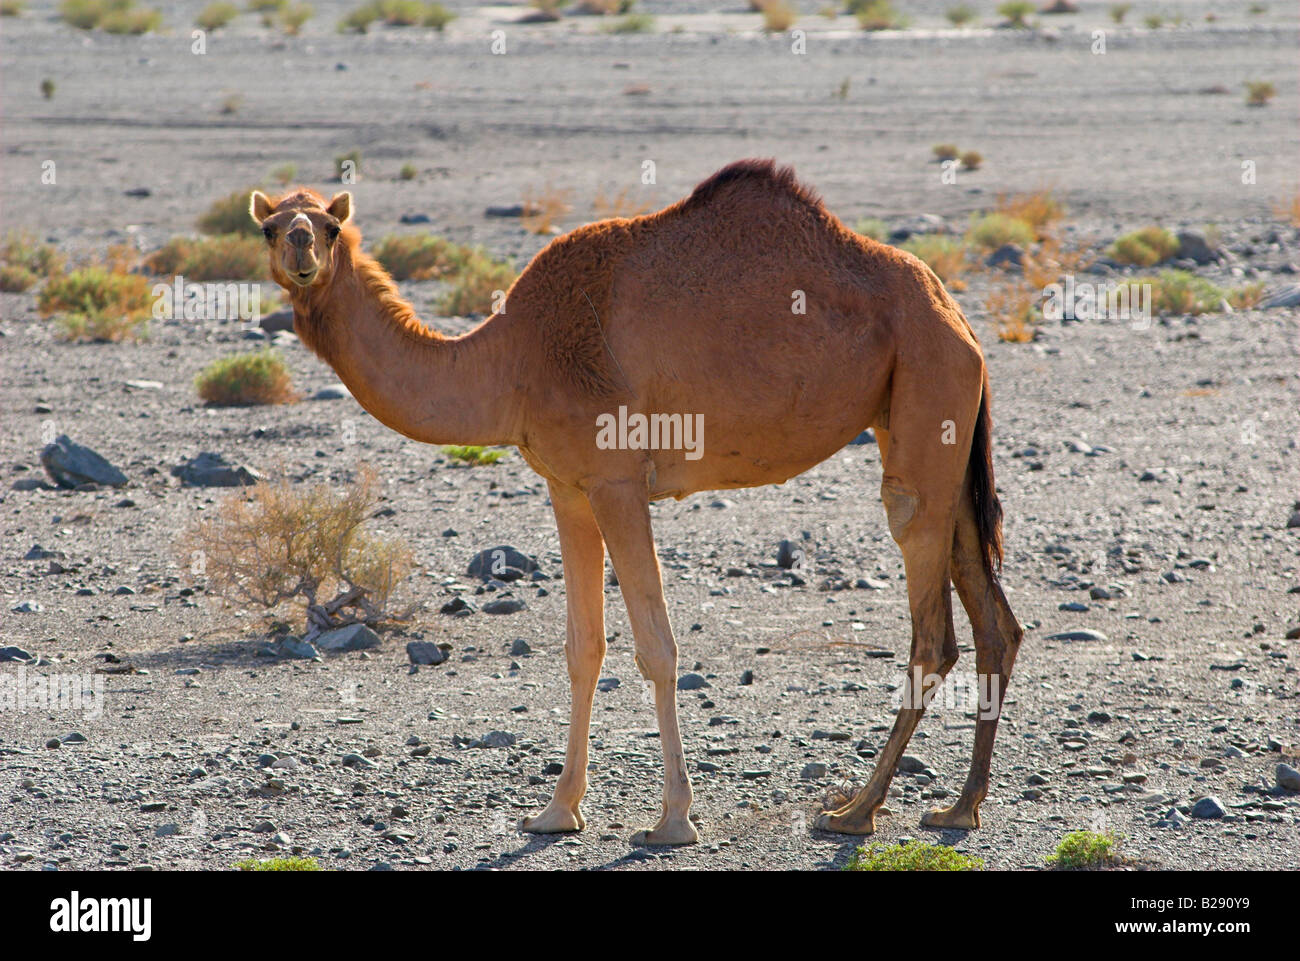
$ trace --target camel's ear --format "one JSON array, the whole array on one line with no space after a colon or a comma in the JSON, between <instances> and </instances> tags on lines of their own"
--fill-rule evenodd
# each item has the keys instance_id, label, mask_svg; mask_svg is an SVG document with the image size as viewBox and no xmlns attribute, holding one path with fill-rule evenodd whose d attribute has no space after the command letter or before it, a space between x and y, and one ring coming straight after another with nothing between
<instances>
[{"instance_id":1,"label":"camel's ear","mask_svg":"<svg viewBox=\"0 0 1300 961\"><path fill-rule=\"evenodd\" d=\"M350 192L344 191L335 195L327 208L326 212L337 219L340 224L346 224L352 216L352 196Z\"/></svg>"},{"instance_id":2,"label":"camel's ear","mask_svg":"<svg viewBox=\"0 0 1300 961\"><path fill-rule=\"evenodd\" d=\"M271 215L274 209L270 199L262 191L252 190L250 204L250 214L254 221L260 225L267 217Z\"/></svg>"}]
</instances>

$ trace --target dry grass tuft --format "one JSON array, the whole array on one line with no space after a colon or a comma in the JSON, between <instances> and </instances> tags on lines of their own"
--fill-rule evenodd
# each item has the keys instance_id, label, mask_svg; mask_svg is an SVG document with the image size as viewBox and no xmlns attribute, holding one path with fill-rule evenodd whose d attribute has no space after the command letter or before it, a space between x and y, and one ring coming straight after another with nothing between
<instances>
[{"instance_id":1,"label":"dry grass tuft","mask_svg":"<svg viewBox=\"0 0 1300 961\"><path fill-rule=\"evenodd\" d=\"M558 232L556 221L571 210L570 200L571 191L557 189L549 183L539 191L531 188L525 193L521 222L528 231L535 234L550 234Z\"/></svg>"},{"instance_id":2,"label":"dry grass tuft","mask_svg":"<svg viewBox=\"0 0 1300 961\"><path fill-rule=\"evenodd\" d=\"M188 281L205 282L222 280L245 281L269 279L269 272L264 244L258 239L242 235L228 234L205 238L175 237L144 259L144 268L157 275L181 275Z\"/></svg>"},{"instance_id":3,"label":"dry grass tuft","mask_svg":"<svg viewBox=\"0 0 1300 961\"><path fill-rule=\"evenodd\" d=\"M994 324L997 337L1004 342L1025 343L1033 341L1038 335L1037 327L1042 318L1037 309L1035 292L1018 279L1012 278L1004 281L991 291L985 301L985 308Z\"/></svg>"},{"instance_id":4,"label":"dry grass tuft","mask_svg":"<svg viewBox=\"0 0 1300 961\"><path fill-rule=\"evenodd\" d=\"M901 248L913 254L926 263L935 274L950 290L959 291L965 289L965 282L958 279L968 266L965 246L959 241L950 237L934 234L915 235L903 243Z\"/></svg>"},{"instance_id":5,"label":"dry grass tuft","mask_svg":"<svg viewBox=\"0 0 1300 961\"><path fill-rule=\"evenodd\" d=\"M118 342L144 336L152 306L151 286L145 276L129 273L119 257L106 265L91 265L52 277L38 296L38 309L43 316L54 316L64 339L74 341Z\"/></svg>"},{"instance_id":6,"label":"dry grass tuft","mask_svg":"<svg viewBox=\"0 0 1300 961\"><path fill-rule=\"evenodd\" d=\"M651 204L647 201L637 201L632 198L631 188L624 187L617 194L606 194L603 189L599 190L593 200L593 211L597 220L616 218L632 218L651 210Z\"/></svg>"}]
</instances>

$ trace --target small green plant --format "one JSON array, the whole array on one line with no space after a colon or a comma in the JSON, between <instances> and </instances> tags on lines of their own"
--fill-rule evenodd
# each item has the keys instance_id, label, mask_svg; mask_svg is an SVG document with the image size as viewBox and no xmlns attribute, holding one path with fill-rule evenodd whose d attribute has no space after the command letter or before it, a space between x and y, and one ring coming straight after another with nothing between
<instances>
[{"instance_id":1,"label":"small green plant","mask_svg":"<svg viewBox=\"0 0 1300 961\"><path fill-rule=\"evenodd\" d=\"M909 843L886 846L878 845L857 848L845 866L845 871L972 871L983 870L984 860L960 853L949 847L914 841Z\"/></svg>"},{"instance_id":2,"label":"small green plant","mask_svg":"<svg viewBox=\"0 0 1300 961\"><path fill-rule=\"evenodd\" d=\"M48 100L53 98L56 90L55 82L49 78L44 78L41 82L40 87L43 98Z\"/></svg>"},{"instance_id":3,"label":"small green plant","mask_svg":"<svg viewBox=\"0 0 1300 961\"><path fill-rule=\"evenodd\" d=\"M1026 248L1035 240L1035 232L1033 226L1025 221L1007 214L996 212L972 215L966 238L968 244L989 251L995 250L1008 243L1014 243Z\"/></svg>"},{"instance_id":4,"label":"small green plant","mask_svg":"<svg viewBox=\"0 0 1300 961\"><path fill-rule=\"evenodd\" d=\"M1027 17L1035 11L1035 5L1029 0L1008 0L996 7L996 12L1005 18L1005 26L1017 29L1029 29Z\"/></svg>"},{"instance_id":5,"label":"small green plant","mask_svg":"<svg viewBox=\"0 0 1300 961\"><path fill-rule=\"evenodd\" d=\"M1148 29L1155 30L1161 28L1164 23L1164 18L1158 14L1150 14L1144 18L1144 24Z\"/></svg>"},{"instance_id":6,"label":"small green plant","mask_svg":"<svg viewBox=\"0 0 1300 961\"><path fill-rule=\"evenodd\" d=\"M1077 831L1066 835L1059 843L1055 853L1047 857L1046 862L1049 866L1060 869L1073 869L1099 867L1113 864L1117 859L1116 848L1118 840L1111 831L1104 834L1090 831Z\"/></svg>"},{"instance_id":7,"label":"small green plant","mask_svg":"<svg viewBox=\"0 0 1300 961\"><path fill-rule=\"evenodd\" d=\"M248 859L237 862L233 865L233 869L240 871L322 871L315 857L280 857L260 860Z\"/></svg>"},{"instance_id":8,"label":"small green plant","mask_svg":"<svg viewBox=\"0 0 1300 961\"><path fill-rule=\"evenodd\" d=\"M977 151L966 151L961 154L960 160L962 168L971 171L978 170L982 164L983 158L981 154Z\"/></svg>"},{"instance_id":9,"label":"small green plant","mask_svg":"<svg viewBox=\"0 0 1300 961\"><path fill-rule=\"evenodd\" d=\"M854 232L877 241L883 242L888 234L888 228L884 221L878 218L860 218L853 226Z\"/></svg>"},{"instance_id":10,"label":"small green plant","mask_svg":"<svg viewBox=\"0 0 1300 961\"><path fill-rule=\"evenodd\" d=\"M526 22L551 22L558 21L561 17L561 10L568 5L568 0L529 0L529 6L533 8L533 13L529 14L524 18Z\"/></svg>"},{"instance_id":11,"label":"small green plant","mask_svg":"<svg viewBox=\"0 0 1300 961\"><path fill-rule=\"evenodd\" d=\"M222 101L220 111L223 115L229 115L237 113L243 104L243 97L239 94L227 94Z\"/></svg>"},{"instance_id":12,"label":"small green plant","mask_svg":"<svg viewBox=\"0 0 1300 961\"><path fill-rule=\"evenodd\" d=\"M121 9L111 10L100 20L98 26L107 33L118 34L140 35L158 30L162 23L162 12L156 9L128 6Z\"/></svg>"},{"instance_id":13,"label":"small green plant","mask_svg":"<svg viewBox=\"0 0 1300 961\"><path fill-rule=\"evenodd\" d=\"M466 464L470 466L482 466L494 464L500 461L506 454L505 450L469 445L460 446L456 445L449 445L442 448L442 453L454 461Z\"/></svg>"},{"instance_id":14,"label":"small green plant","mask_svg":"<svg viewBox=\"0 0 1300 961\"><path fill-rule=\"evenodd\" d=\"M314 7L310 3L300 2L281 7L279 13L280 26L283 32L288 35L296 35L300 33L302 27L315 13Z\"/></svg>"},{"instance_id":15,"label":"small green plant","mask_svg":"<svg viewBox=\"0 0 1300 961\"><path fill-rule=\"evenodd\" d=\"M402 180L412 180L416 178L418 174L418 170L413 164L407 163L402 166L399 172L399 178Z\"/></svg>"},{"instance_id":16,"label":"small green plant","mask_svg":"<svg viewBox=\"0 0 1300 961\"><path fill-rule=\"evenodd\" d=\"M1246 83L1247 92L1246 99L1247 106L1265 106L1276 94L1276 88L1271 82L1261 81L1251 81Z\"/></svg>"},{"instance_id":17,"label":"small green plant","mask_svg":"<svg viewBox=\"0 0 1300 961\"><path fill-rule=\"evenodd\" d=\"M1140 266L1152 266L1170 259L1177 254L1180 246L1176 236L1159 226L1149 226L1117 238L1108 250L1108 254L1119 263Z\"/></svg>"},{"instance_id":18,"label":"small green plant","mask_svg":"<svg viewBox=\"0 0 1300 961\"><path fill-rule=\"evenodd\" d=\"M269 347L258 351L237 354L217 359L198 374L195 380L196 391L205 403L215 406L249 406L287 403L296 397L287 365L275 350Z\"/></svg>"},{"instance_id":19,"label":"small green plant","mask_svg":"<svg viewBox=\"0 0 1300 961\"><path fill-rule=\"evenodd\" d=\"M860 28L866 31L875 31L904 29L907 25L907 20L897 11L889 0L868 0L864 3L850 3L850 11L857 18Z\"/></svg>"},{"instance_id":20,"label":"small green plant","mask_svg":"<svg viewBox=\"0 0 1300 961\"><path fill-rule=\"evenodd\" d=\"M1112 21L1116 24L1121 24L1133 6L1129 3L1117 3L1109 7L1109 15Z\"/></svg>"},{"instance_id":21,"label":"small green plant","mask_svg":"<svg viewBox=\"0 0 1300 961\"><path fill-rule=\"evenodd\" d=\"M940 143L932 146L932 153L937 161L941 161L956 160L960 155L960 151L956 144L948 143Z\"/></svg>"},{"instance_id":22,"label":"small green plant","mask_svg":"<svg viewBox=\"0 0 1300 961\"><path fill-rule=\"evenodd\" d=\"M200 11L195 20L195 25L205 30L211 31L226 26L240 13L238 7L227 0L219 0L209 4Z\"/></svg>"},{"instance_id":23,"label":"small green plant","mask_svg":"<svg viewBox=\"0 0 1300 961\"><path fill-rule=\"evenodd\" d=\"M271 173L271 178L282 186L287 186L297 177L297 165L293 163L286 163L275 168ZM246 216L245 219L251 219Z\"/></svg>"},{"instance_id":24,"label":"small green plant","mask_svg":"<svg viewBox=\"0 0 1300 961\"><path fill-rule=\"evenodd\" d=\"M605 27L605 31L612 34L631 34L653 32L655 20L650 14L639 13L630 13Z\"/></svg>"},{"instance_id":25,"label":"small green plant","mask_svg":"<svg viewBox=\"0 0 1300 961\"><path fill-rule=\"evenodd\" d=\"M957 27L961 27L973 21L976 15L975 8L963 3L949 8L944 14L950 23Z\"/></svg>"}]
</instances>

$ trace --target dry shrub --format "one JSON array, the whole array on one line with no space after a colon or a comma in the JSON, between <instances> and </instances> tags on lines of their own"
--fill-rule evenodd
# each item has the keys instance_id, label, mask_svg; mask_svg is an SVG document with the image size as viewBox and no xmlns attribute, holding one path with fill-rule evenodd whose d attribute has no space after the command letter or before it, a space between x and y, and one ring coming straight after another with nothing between
<instances>
[{"instance_id":1,"label":"dry shrub","mask_svg":"<svg viewBox=\"0 0 1300 961\"><path fill-rule=\"evenodd\" d=\"M272 610L287 602L306 604L307 641L326 630L348 623L376 623L388 617L395 592L413 568L413 553L403 540L371 534L365 527L378 505L377 477L372 468L362 466L355 481L337 492L322 482L301 490L283 480L230 494L183 536L179 545L184 564L201 558L209 589L232 602L254 604Z\"/></svg>"},{"instance_id":2,"label":"dry shrub","mask_svg":"<svg viewBox=\"0 0 1300 961\"><path fill-rule=\"evenodd\" d=\"M15 264L6 264L0 267L0 292L15 293L24 292L37 283L39 279L37 275L24 266Z\"/></svg>"},{"instance_id":3,"label":"dry shrub","mask_svg":"<svg viewBox=\"0 0 1300 961\"><path fill-rule=\"evenodd\" d=\"M956 160L960 155L960 151L956 144L948 143L940 143L932 146L932 152L936 160L943 161Z\"/></svg>"},{"instance_id":4,"label":"dry shrub","mask_svg":"<svg viewBox=\"0 0 1300 961\"><path fill-rule=\"evenodd\" d=\"M997 212L1028 224L1034 231L1036 237L1041 240L1048 236L1057 221L1064 217L1066 211L1064 205L1057 200L1050 189L1042 189L1034 192L1009 196L999 194L996 207Z\"/></svg>"},{"instance_id":5,"label":"dry shrub","mask_svg":"<svg viewBox=\"0 0 1300 961\"><path fill-rule=\"evenodd\" d=\"M458 269L453 281L453 287L439 302L440 309L448 316L465 316L491 313L498 295L508 290L517 275L510 263L494 261L480 250L472 250Z\"/></svg>"},{"instance_id":6,"label":"dry shrub","mask_svg":"<svg viewBox=\"0 0 1300 961\"><path fill-rule=\"evenodd\" d=\"M27 231L9 231L0 245L0 263L23 268L27 271L39 277L50 277L62 271L64 263L63 258L52 245L40 242Z\"/></svg>"},{"instance_id":7,"label":"dry shrub","mask_svg":"<svg viewBox=\"0 0 1300 961\"><path fill-rule=\"evenodd\" d=\"M1157 226L1149 226L1117 238L1109 250L1110 256L1120 263L1139 266L1152 266L1170 259L1176 255L1180 246L1176 236L1164 229Z\"/></svg>"},{"instance_id":8,"label":"dry shrub","mask_svg":"<svg viewBox=\"0 0 1300 961\"><path fill-rule=\"evenodd\" d=\"M143 336L152 305L151 286L144 276L127 273L120 262L109 265L90 265L51 278L38 297L38 308L43 316L55 315L64 339L118 342Z\"/></svg>"},{"instance_id":9,"label":"dry shrub","mask_svg":"<svg viewBox=\"0 0 1300 961\"><path fill-rule=\"evenodd\" d=\"M926 263L939 279L951 290L959 291L965 289L965 283L958 278L967 268L966 250L964 245L954 238L932 234L913 236L902 244L903 249L913 254Z\"/></svg>"},{"instance_id":10,"label":"dry shrub","mask_svg":"<svg viewBox=\"0 0 1300 961\"><path fill-rule=\"evenodd\" d=\"M962 168L971 171L978 170L982 164L983 160L982 154L977 151L966 151L961 154L960 160Z\"/></svg>"},{"instance_id":11,"label":"dry shrub","mask_svg":"<svg viewBox=\"0 0 1300 961\"><path fill-rule=\"evenodd\" d=\"M238 234L261 238L261 227L249 215L251 192L256 189L264 188L248 188L231 193L213 202L197 221L197 227L203 233L209 235ZM294 173L290 173L287 179L292 179Z\"/></svg>"},{"instance_id":12,"label":"dry shrub","mask_svg":"<svg viewBox=\"0 0 1300 961\"><path fill-rule=\"evenodd\" d=\"M144 266L153 273L160 275L180 275L191 281L200 282L227 280L243 281L268 279L269 272L264 243L258 238L242 235L228 234L206 238L174 237L161 248L144 258Z\"/></svg>"},{"instance_id":13,"label":"dry shrub","mask_svg":"<svg viewBox=\"0 0 1300 961\"><path fill-rule=\"evenodd\" d=\"M559 232L555 223L559 218L571 210L569 202L571 191L556 189L549 183L539 191L531 189L525 194L521 219L525 229L534 234L548 234Z\"/></svg>"},{"instance_id":14,"label":"dry shrub","mask_svg":"<svg viewBox=\"0 0 1300 961\"><path fill-rule=\"evenodd\" d=\"M1091 258L1085 246L1068 251L1062 248L1059 241L1053 237L1048 237L1043 240L1035 251L1026 253L1022 264L1024 276L1029 286L1040 291L1050 284L1058 282L1067 274L1077 274Z\"/></svg>"},{"instance_id":15,"label":"dry shrub","mask_svg":"<svg viewBox=\"0 0 1300 961\"><path fill-rule=\"evenodd\" d=\"M1036 305L1035 292L1016 279L1008 279L992 289L985 301L985 308L994 324L998 338L1004 342L1025 343L1033 341L1038 335L1037 326L1041 318Z\"/></svg>"},{"instance_id":16,"label":"dry shrub","mask_svg":"<svg viewBox=\"0 0 1300 961\"><path fill-rule=\"evenodd\" d=\"M649 210L652 205L648 202L638 202L632 198L630 188L625 187L616 194L606 194L603 189L599 190L593 200L593 210L598 220L614 218L628 218L635 217Z\"/></svg>"},{"instance_id":17,"label":"dry shrub","mask_svg":"<svg viewBox=\"0 0 1300 961\"><path fill-rule=\"evenodd\" d=\"M1275 206L1274 211L1275 215L1280 219L1289 222L1292 226L1300 227L1300 193L1296 193L1289 201L1285 201Z\"/></svg>"},{"instance_id":18,"label":"dry shrub","mask_svg":"<svg viewBox=\"0 0 1300 961\"><path fill-rule=\"evenodd\" d=\"M794 24L798 16L797 8L786 0L760 0L759 11L762 15L765 32L785 32Z\"/></svg>"},{"instance_id":19,"label":"dry shrub","mask_svg":"<svg viewBox=\"0 0 1300 961\"><path fill-rule=\"evenodd\" d=\"M217 359L201 371L195 380L196 391L206 403L216 406L248 406L287 403L297 398L287 366L277 352L268 347L256 352L243 353Z\"/></svg>"},{"instance_id":20,"label":"dry shrub","mask_svg":"<svg viewBox=\"0 0 1300 961\"><path fill-rule=\"evenodd\" d=\"M418 280L441 279L454 273L465 263L471 251L444 238L425 232L420 234L384 236L373 249L373 256L395 280Z\"/></svg>"}]
</instances>

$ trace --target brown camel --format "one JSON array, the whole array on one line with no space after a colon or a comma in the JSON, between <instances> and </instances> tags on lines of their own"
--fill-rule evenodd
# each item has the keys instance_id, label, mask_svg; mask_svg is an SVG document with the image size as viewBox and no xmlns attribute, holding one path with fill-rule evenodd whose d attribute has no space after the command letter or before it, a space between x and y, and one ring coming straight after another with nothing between
<instances>
[{"instance_id":1,"label":"brown camel","mask_svg":"<svg viewBox=\"0 0 1300 961\"><path fill-rule=\"evenodd\" d=\"M675 701L678 649L668 618L648 507L652 499L784 482L833 454L869 425L876 431L884 466L882 495L891 534L903 551L912 623L911 655L902 708L869 783L846 805L821 815L818 828L866 835L927 701L957 659L949 586L952 579L973 625L978 673L996 696L977 721L971 772L955 805L926 815L928 826L977 828L1002 700L1022 634L994 572L1001 562L1001 513L992 473L988 381L981 349L959 306L918 258L847 230L787 168L749 159L728 166L701 183L689 197L654 214L588 224L549 243L510 287L501 310L463 336L449 338L423 327L383 270L362 250L347 191L328 201L306 189L273 199L254 191L250 211L267 236L273 278L290 294L299 338L334 368L361 405L387 426L424 443L513 445L548 483L562 550L567 600L566 652L571 685L571 723L564 767L548 807L521 827L542 833L580 830L594 692L604 653L604 551L608 549L633 627L636 665L653 686L665 768L662 817L633 843L679 844L697 841ZM683 442L681 426L703 423L695 447ZM648 442L637 414L649 422L663 444Z\"/></svg>"}]
</instances>

